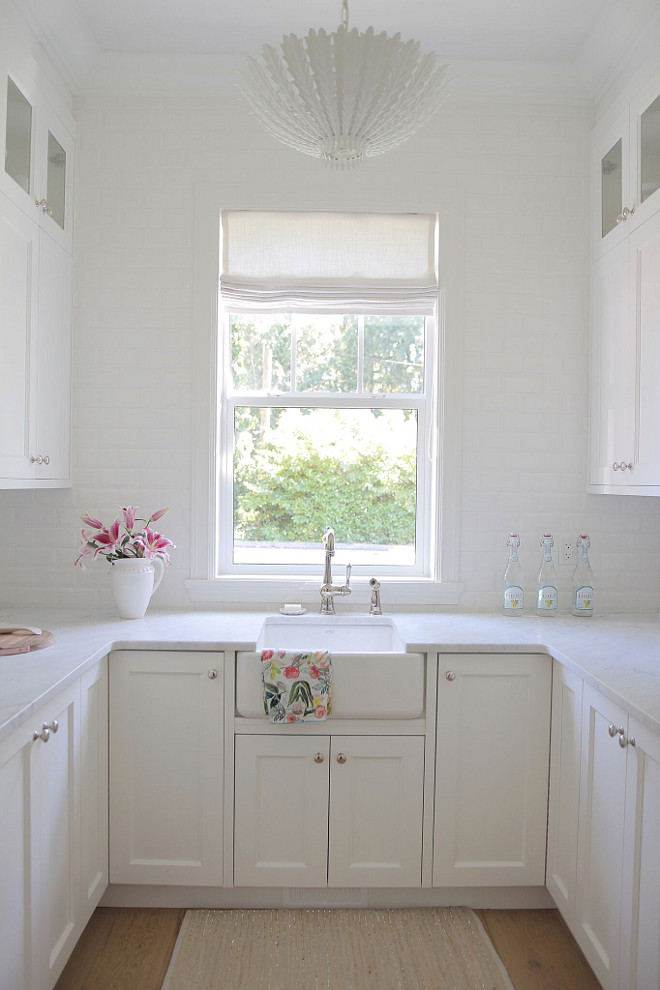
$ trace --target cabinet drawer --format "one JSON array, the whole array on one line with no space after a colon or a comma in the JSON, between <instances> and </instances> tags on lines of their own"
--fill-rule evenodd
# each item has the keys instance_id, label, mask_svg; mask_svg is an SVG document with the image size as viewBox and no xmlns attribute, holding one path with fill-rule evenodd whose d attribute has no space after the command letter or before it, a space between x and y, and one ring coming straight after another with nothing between
<instances>
[{"instance_id":1,"label":"cabinet drawer","mask_svg":"<svg viewBox=\"0 0 660 990\"><path fill-rule=\"evenodd\" d=\"M424 654L361 655L341 654L333 657L332 716L338 718L387 718L412 719L424 716ZM265 718L262 697L261 654L240 651L237 655L236 684L236 707L238 715L249 718Z\"/></svg>"}]
</instances>

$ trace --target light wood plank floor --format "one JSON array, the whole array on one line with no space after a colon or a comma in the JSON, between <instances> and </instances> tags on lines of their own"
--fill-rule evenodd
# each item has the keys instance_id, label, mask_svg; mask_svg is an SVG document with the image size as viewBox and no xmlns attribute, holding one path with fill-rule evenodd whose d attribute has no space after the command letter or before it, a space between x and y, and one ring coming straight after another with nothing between
<instances>
[{"instance_id":1,"label":"light wood plank floor","mask_svg":"<svg viewBox=\"0 0 660 990\"><path fill-rule=\"evenodd\" d=\"M56 990L160 990L185 911L177 909L135 909L99 908L95 912L56 986ZM516 990L600 990L600 985L592 973L579 948L556 910L516 911L487 910L477 912L507 969Z\"/></svg>"}]
</instances>

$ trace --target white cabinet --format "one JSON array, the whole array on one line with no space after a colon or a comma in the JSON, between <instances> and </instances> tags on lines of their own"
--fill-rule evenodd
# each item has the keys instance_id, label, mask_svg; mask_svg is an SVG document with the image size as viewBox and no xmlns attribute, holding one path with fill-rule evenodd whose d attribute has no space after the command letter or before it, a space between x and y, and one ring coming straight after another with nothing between
<instances>
[{"instance_id":1,"label":"white cabinet","mask_svg":"<svg viewBox=\"0 0 660 990\"><path fill-rule=\"evenodd\" d=\"M595 973L605 990L656 990L660 984L660 860L657 849L660 832L660 737L608 698L566 670L557 670L555 676L548 857L548 888ZM582 696L579 735L575 725ZM580 774L576 783L576 764L579 760ZM579 791L579 815L574 813Z\"/></svg>"},{"instance_id":2,"label":"white cabinet","mask_svg":"<svg viewBox=\"0 0 660 990\"><path fill-rule=\"evenodd\" d=\"M545 655L441 655L439 662L437 726L437 753L433 884L437 886L469 886L544 885L545 867L550 724L551 660Z\"/></svg>"},{"instance_id":3,"label":"white cabinet","mask_svg":"<svg viewBox=\"0 0 660 990\"><path fill-rule=\"evenodd\" d=\"M592 143L592 214L593 222L592 255L597 258L623 241L628 234L660 211L660 72L656 72L640 90L627 108L610 122L600 126Z\"/></svg>"},{"instance_id":4,"label":"white cabinet","mask_svg":"<svg viewBox=\"0 0 660 990\"><path fill-rule=\"evenodd\" d=\"M657 990L660 984L660 857L658 850L660 831L660 737L631 717L628 726L627 769L622 900L620 990Z\"/></svg>"},{"instance_id":5,"label":"white cabinet","mask_svg":"<svg viewBox=\"0 0 660 990\"><path fill-rule=\"evenodd\" d=\"M660 406L657 384L660 374L660 340L657 330L660 317L660 212L632 231L626 239L594 263L593 276L591 399L590 489L594 492L647 495L660 495L660 439L657 428Z\"/></svg>"},{"instance_id":6,"label":"white cabinet","mask_svg":"<svg viewBox=\"0 0 660 990\"><path fill-rule=\"evenodd\" d=\"M553 668L551 749L546 885L569 927L574 925L576 898L578 826L580 784L580 766L582 731L582 699L583 683L581 678L554 660Z\"/></svg>"},{"instance_id":7,"label":"white cabinet","mask_svg":"<svg viewBox=\"0 0 660 990\"><path fill-rule=\"evenodd\" d=\"M74 163L74 138L71 131L62 121L34 77L33 64L17 48L4 59L0 51L0 135L5 152L4 166L0 172L0 190L70 254L72 247Z\"/></svg>"},{"instance_id":8,"label":"white cabinet","mask_svg":"<svg viewBox=\"0 0 660 990\"><path fill-rule=\"evenodd\" d=\"M660 313L660 84L660 73L656 73L619 118L593 142L593 219L591 307L590 443L588 488L594 493L610 494L660 495L660 442L657 429L660 406L657 384L660 367L660 346L657 329Z\"/></svg>"},{"instance_id":9,"label":"white cabinet","mask_svg":"<svg viewBox=\"0 0 660 990\"><path fill-rule=\"evenodd\" d=\"M82 905L85 924L91 915L108 883L108 682L107 659L83 675L80 684L80 820L81 879Z\"/></svg>"},{"instance_id":10,"label":"white cabinet","mask_svg":"<svg viewBox=\"0 0 660 990\"><path fill-rule=\"evenodd\" d=\"M418 887L421 883L424 739L419 736L237 735L235 742L235 802L234 883L238 886L359 887Z\"/></svg>"},{"instance_id":11,"label":"white cabinet","mask_svg":"<svg viewBox=\"0 0 660 990\"><path fill-rule=\"evenodd\" d=\"M107 761L107 739L103 697L106 667L104 661L56 697L0 744L0 805L3 810L0 849L0 958L0 990L48 990L53 987L84 927L104 891L107 880L104 817L106 779L103 768ZM84 769L85 794L81 795L81 765Z\"/></svg>"},{"instance_id":12,"label":"white cabinet","mask_svg":"<svg viewBox=\"0 0 660 990\"><path fill-rule=\"evenodd\" d=\"M0 107L0 130L5 138L5 162L0 174L0 346L3 356L0 372L0 487L64 487L70 484L70 437L71 365L73 139L27 78L19 83L0 57Z\"/></svg>"},{"instance_id":13,"label":"white cabinet","mask_svg":"<svg viewBox=\"0 0 660 990\"><path fill-rule=\"evenodd\" d=\"M223 657L220 653L148 651L116 651L110 656L110 880L114 883L218 885L222 883L223 715Z\"/></svg>"},{"instance_id":14,"label":"white cabinet","mask_svg":"<svg viewBox=\"0 0 660 990\"><path fill-rule=\"evenodd\" d=\"M627 731L627 715L619 706L585 684L583 701L581 779L578 846L577 899L574 935L598 978L606 989L618 987L625 792L626 780L626 749L619 745L618 728Z\"/></svg>"}]
</instances>

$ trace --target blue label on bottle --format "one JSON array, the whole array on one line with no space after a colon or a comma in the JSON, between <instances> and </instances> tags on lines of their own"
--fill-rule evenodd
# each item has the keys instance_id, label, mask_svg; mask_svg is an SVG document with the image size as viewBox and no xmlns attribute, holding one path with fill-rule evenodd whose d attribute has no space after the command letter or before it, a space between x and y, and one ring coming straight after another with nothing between
<instances>
[{"instance_id":1,"label":"blue label on bottle","mask_svg":"<svg viewBox=\"0 0 660 990\"><path fill-rule=\"evenodd\" d=\"M544 586L538 590L538 603L537 607L539 611L551 611L557 609L558 597L557 588L553 586Z\"/></svg>"},{"instance_id":2,"label":"blue label on bottle","mask_svg":"<svg viewBox=\"0 0 660 990\"><path fill-rule=\"evenodd\" d=\"M523 589L519 586L508 586L504 592L504 607L506 610L519 611L523 608L524 600L524 596Z\"/></svg>"},{"instance_id":3,"label":"blue label on bottle","mask_svg":"<svg viewBox=\"0 0 660 990\"><path fill-rule=\"evenodd\" d=\"M577 611L591 611L593 608L593 587L589 586L583 586L575 590L575 600L574 604Z\"/></svg>"}]
</instances>

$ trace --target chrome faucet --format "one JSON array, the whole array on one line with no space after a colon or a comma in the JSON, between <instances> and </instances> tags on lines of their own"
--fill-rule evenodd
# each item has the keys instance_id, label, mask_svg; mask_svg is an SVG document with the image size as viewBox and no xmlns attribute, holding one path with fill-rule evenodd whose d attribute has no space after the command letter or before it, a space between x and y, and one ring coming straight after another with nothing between
<instances>
[{"instance_id":1,"label":"chrome faucet","mask_svg":"<svg viewBox=\"0 0 660 990\"><path fill-rule=\"evenodd\" d=\"M341 586L332 584L332 558L335 553L335 537L334 530L328 525L323 536L323 541L325 553L325 559L323 583L320 589L321 599L321 606L320 613L324 615L335 615L334 597L338 595L343 597L351 594L350 583L350 577L352 566L349 562L346 566L346 574L345 585Z\"/></svg>"},{"instance_id":2,"label":"chrome faucet","mask_svg":"<svg viewBox=\"0 0 660 990\"><path fill-rule=\"evenodd\" d=\"M369 585L372 590L370 604L370 615L381 615L382 613L380 594L380 582L375 578L371 578L369 581Z\"/></svg>"}]
</instances>

